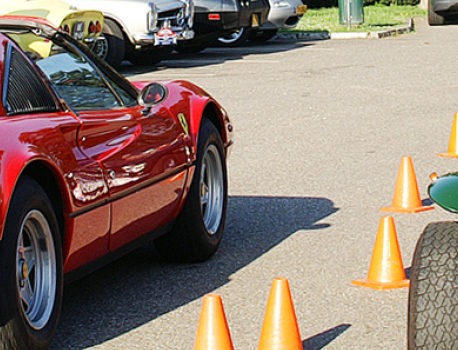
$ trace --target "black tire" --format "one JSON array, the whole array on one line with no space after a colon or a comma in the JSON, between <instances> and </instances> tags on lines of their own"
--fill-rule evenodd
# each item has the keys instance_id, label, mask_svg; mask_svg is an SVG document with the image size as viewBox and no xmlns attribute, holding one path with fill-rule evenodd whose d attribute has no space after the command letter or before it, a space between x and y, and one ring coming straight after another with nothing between
<instances>
[{"instance_id":1,"label":"black tire","mask_svg":"<svg viewBox=\"0 0 458 350\"><path fill-rule=\"evenodd\" d=\"M429 25L434 26L440 25L444 25L445 24L445 20L444 17L437 14L432 7L431 0L428 0L428 21Z\"/></svg>"},{"instance_id":2,"label":"black tire","mask_svg":"<svg viewBox=\"0 0 458 350\"><path fill-rule=\"evenodd\" d=\"M23 177L17 185L7 215L3 237L0 244L0 349L47 349L50 344L56 330L61 309L63 285L62 262L62 250L58 224L51 203L42 188L31 178Z\"/></svg>"},{"instance_id":3,"label":"black tire","mask_svg":"<svg viewBox=\"0 0 458 350\"><path fill-rule=\"evenodd\" d=\"M256 42L263 42L267 41L271 39L277 34L278 30L279 29L270 29L266 30L252 30L247 38L251 41Z\"/></svg>"},{"instance_id":4,"label":"black tire","mask_svg":"<svg viewBox=\"0 0 458 350\"><path fill-rule=\"evenodd\" d=\"M435 222L428 225L423 232L417 243L412 262L409 296L408 331L408 350L451 349L458 349L458 270L457 266L458 254L458 222Z\"/></svg>"},{"instance_id":5,"label":"black tire","mask_svg":"<svg viewBox=\"0 0 458 350\"><path fill-rule=\"evenodd\" d=\"M160 256L167 260L177 262L201 262L212 256L216 251L222 239L225 224L227 205L227 172L223 144L217 128L207 119L203 119L199 134L196 166L190 190L184 207L176 222L175 226L171 232L159 238L155 242L156 249ZM209 201L206 203L205 196Z\"/></svg>"},{"instance_id":6,"label":"black tire","mask_svg":"<svg viewBox=\"0 0 458 350\"><path fill-rule=\"evenodd\" d=\"M183 54L189 54L198 53L204 50L207 46L201 43L195 43L181 42L179 41L175 47L175 51L176 51Z\"/></svg>"},{"instance_id":7,"label":"black tire","mask_svg":"<svg viewBox=\"0 0 458 350\"><path fill-rule=\"evenodd\" d=\"M102 57L107 63L116 68L120 66L125 57L126 49L126 45L123 34L121 29L113 20L105 18L104 21L103 31L103 35L106 40L106 56Z\"/></svg>"},{"instance_id":8,"label":"black tire","mask_svg":"<svg viewBox=\"0 0 458 350\"><path fill-rule=\"evenodd\" d=\"M173 50L173 46L165 46L161 47L157 46L159 47L150 48L142 50L137 50L132 52L128 57L129 61L130 61L134 64L144 66L150 66L158 64L161 61L166 58L171 54Z\"/></svg>"},{"instance_id":9,"label":"black tire","mask_svg":"<svg viewBox=\"0 0 458 350\"><path fill-rule=\"evenodd\" d=\"M250 31L250 29L245 27L243 27L234 30L218 38L218 45L224 47L236 47L241 45L246 42Z\"/></svg>"}]
</instances>

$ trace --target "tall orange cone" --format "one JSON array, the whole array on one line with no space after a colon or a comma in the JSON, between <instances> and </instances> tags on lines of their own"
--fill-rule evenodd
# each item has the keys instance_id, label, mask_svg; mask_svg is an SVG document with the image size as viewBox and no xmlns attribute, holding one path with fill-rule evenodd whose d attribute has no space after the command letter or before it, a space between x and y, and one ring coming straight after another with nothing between
<instances>
[{"instance_id":1,"label":"tall orange cone","mask_svg":"<svg viewBox=\"0 0 458 350\"><path fill-rule=\"evenodd\" d=\"M455 113L450 136L448 150L446 153L439 153L438 155L442 157L454 158L458 158L458 142L457 138L458 128L458 113Z\"/></svg>"},{"instance_id":2,"label":"tall orange cone","mask_svg":"<svg viewBox=\"0 0 458 350\"><path fill-rule=\"evenodd\" d=\"M204 297L196 339L194 350L233 350L233 346L221 298L218 294L206 294Z\"/></svg>"},{"instance_id":3,"label":"tall orange cone","mask_svg":"<svg viewBox=\"0 0 458 350\"><path fill-rule=\"evenodd\" d=\"M260 339L258 350L303 350L301 338L288 281L286 278L278 277L273 280L269 297Z\"/></svg>"},{"instance_id":4,"label":"tall orange cone","mask_svg":"<svg viewBox=\"0 0 458 350\"><path fill-rule=\"evenodd\" d=\"M359 280L353 280L352 284L380 290L400 288L409 286L409 281L406 276L404 269L393 217L389 216L384 216L380 221L368 274L367 279Z\"/></svg>"},{"instance_id":5,"label":"tall orange cone","mask_svg":"<svg viewBox=\"0 0 458 350\"><path fill-rule=\"evenodd\" d=\"M416 213L433 209L433 206L423 206L419 193L419 191L415 173L412 160L409 156L402 157L396 181L395 190L391 206L382 208L381 211L412 213Z\"/></svg>"}]
</instances>

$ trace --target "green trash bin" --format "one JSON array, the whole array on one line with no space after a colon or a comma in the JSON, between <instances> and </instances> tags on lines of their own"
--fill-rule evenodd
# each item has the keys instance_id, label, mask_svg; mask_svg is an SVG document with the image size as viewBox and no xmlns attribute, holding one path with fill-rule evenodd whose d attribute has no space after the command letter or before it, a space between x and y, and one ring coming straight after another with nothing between
<instances>
[{"instance_id":1,"label":"green trash bin","mask_svg":"<svg viewBox=\"0 0 458 350\"><path fill-rule=\"evenodd\" d=\"M340 24L351 25L355 25L362 24L364 21L363 0L338 0L339 14L339 20Z\"/></svg>"}]
</instances>

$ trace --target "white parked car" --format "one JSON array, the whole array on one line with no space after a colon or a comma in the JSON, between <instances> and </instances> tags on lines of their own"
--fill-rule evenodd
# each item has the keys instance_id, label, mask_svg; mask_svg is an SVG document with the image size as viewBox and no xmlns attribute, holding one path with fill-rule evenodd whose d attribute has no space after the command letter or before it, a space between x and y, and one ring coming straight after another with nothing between
<instances>
[{"instance_id":1,"label":"white parked car","mask_svg":"<svg viewBox=\"0 0 458 350\"><path fill-rule=\"evenodd\" d=\"M194 7L193 0L135 0L67 0L80 9L89 8L101 11L104 15L104 21L103 34L105 38L105 46L100 46L99 56L103 57L112 66L119 66L124 59L136 64L148 65L157 63L170 53L178 41L192 39L194 35L193 27Z\"/></svg>"},{"instance_id":2,"label":"white parked car","mask_svg":"<svg viewBox=\"0 0 458 350\"><path fill-rule=\"evenodd\" d=\"M279 29L284 28L294 28L307 10L307 6L303 4L302 0L269 0L270 8L267 21L260 26L255 28L240 28L232 32L225 36L218 39L220 45L225 46L236 46L241 44L247 40L260 41L265 41L270 39L275 36Z\"/></svg>"}]
</instances>

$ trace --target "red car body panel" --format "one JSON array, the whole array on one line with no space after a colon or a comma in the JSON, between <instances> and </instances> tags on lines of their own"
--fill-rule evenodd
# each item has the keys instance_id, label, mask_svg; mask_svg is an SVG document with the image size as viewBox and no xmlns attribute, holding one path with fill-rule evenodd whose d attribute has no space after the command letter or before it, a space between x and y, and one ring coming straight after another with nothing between
<instances>
[{"instance_id":1,"label":"red car body panel","mask_svg":"<svg viewBox=\"0 0 458 350\"><path fill-rule=\"evenodd\" d=\"M63 110L53 113L24 114L7 116L3 104L0 103L0 123L3 136L0 141L0 241L4 234L4 222L8 213L8 207L18 179L25 172L33 174L34 169L47 169L52 176L49 181L56 184L59 188L64 231L64 272L68 273L119 249L149 232L172 222L182 209L193 176L200 122L205 113L210 113L220 132L227 151L231 143L231 125L224 109L207 93L191 83L183 81L163 82L169 92L164 100L148 109L140 105L107 110L76 112ZM12 41L0 33L0 80L4 81L5 46ZM150 82L133 82L139 90ZM3 89L4 84L0 84L0 94Z\"/></svg>"}]
</instances>

